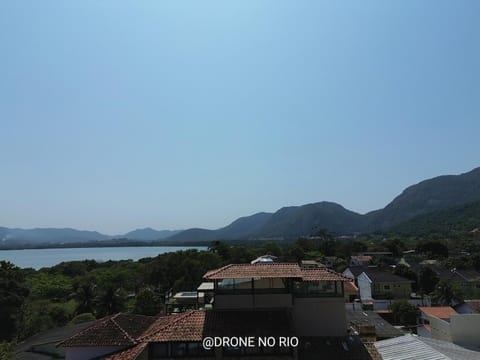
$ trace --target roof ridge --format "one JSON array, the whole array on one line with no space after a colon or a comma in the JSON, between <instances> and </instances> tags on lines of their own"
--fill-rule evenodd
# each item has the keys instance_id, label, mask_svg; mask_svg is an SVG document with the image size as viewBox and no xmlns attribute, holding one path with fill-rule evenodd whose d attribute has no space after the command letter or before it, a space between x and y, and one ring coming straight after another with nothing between
<instances>
[{"instance_id":1,"label":"roof ridge","mask_svg":"<svg viewBox=\"0 0 480 360\"><path fill-rule=\"evenodd\" d=\"M208 271L204 276L210 276L216 274L221 271L226 269L234 265L235 264L227 264L222 267Z\"/></svg>"},{"instance_id":2,"label":"roof ridge","mask_svg":"<svg viewBox=\"0 0 480 360\"><path fill-rule=\"evenodd\" d=\"M121 327L115 320L116 317L122 313L118 313L110 319L113 324L117 326L120 331L125 335L126 335L129 340L133 342L133 344L137 344L137 340L131 337L130 334Z\"/></svg>"},{"instance_id":3,"label":"roof ridge","mask_svg":"<svg viewBox=\"0 0 480 360\"><path fill-rule=\"evenodd\" d=\"M428 344L422 341L418 335L410 334L415 341L419 341L420 342L425 346L426 346L432 350L436 353L439 354L445 358L445 360L450 360L451 358L445 354L436 349Z\"/></svg>"},{"instance_id":4,"label":"roof ridge","mask_svg":"<svg viewBox=\"0 0 480 360\"><path fill-rule=\"evenodd\" d=\"M95 329L104 324L108 321L114 316L112 314L101 319L96 319L95 323L88 327L75 334L64 340L60 342L57 346L59 346L69 341L78 337L91 330Z\"/></svg>"},{"instance_id":5,"label":"roof ridge","mask_svg":"<svg viewBox=\"0 0 480 360\"><path fill-rule=\"evenodd\" d=\"M177 318L168 323L159 329L158 329L154 332L153 333L144 335L139 338L139 341L143 341L147 340L158 333L159 332L168 328L176 324L180 321L196 312L195 310L191 310L193 311L188 311L182 314L176 315ZM173 315L167 315L169 316L164 316L166 317L171 316ZM165 318L161 316L158 320L161 318ZM152 326L155 324L153 322ZM145 333L147 332L146 330Z\"/></svg>"}]
</instances>

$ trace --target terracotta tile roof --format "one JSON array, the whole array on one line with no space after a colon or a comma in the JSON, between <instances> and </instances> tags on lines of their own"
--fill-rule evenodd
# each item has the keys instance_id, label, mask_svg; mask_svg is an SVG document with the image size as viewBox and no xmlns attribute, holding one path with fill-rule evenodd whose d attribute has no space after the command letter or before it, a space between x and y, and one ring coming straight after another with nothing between
<instances>
[{"instance_id":1,"label":"terracotta tile roof","mask_svg":"<svg viewBox=\"0 0 480 360\"><path fill-rule=\"evenodd\" d=\"M457 314L457 312L451 307L447 306L444 306L440 307L419 307L420 310L428 316L436 317L442 319L449 319L451 314Z\"/></svg>"},{"instance_id":2,"label":"terracotta tile roof","mask_svg":"<svg viewBox=\"0 0 480 360\"><path fill-rule=\"evenodd\" d=\"M348 278L332 270L325 268L315 268L311 269L301 269L302 281L338 281L351 282L351 279Z\"/></svg>"},{"instance_id":3,"label":"terracotta tile roof","mask_svg":"<svg viewBox=\"0 0 480 360\"><path fill-rule=\"evenodd\" d=\"M146 342L200 341L207 336L279 336L291 334L287 314L283 311L208 311L194 310L178 315L168 321L160 318L155 325L150 328L140 340Z\"/></svg>"},{"instance_id":4,"label":"terracotta tile roof","mask_svg":"<svg viewBox=\"0 0 480 360\"><path fill-rule=\"evenodd\" d=\"M221 279L252 278L302 278L300 267L295 263L257 263L255 264L230 264L218 269L212 270L203 275L205 279Z\"/></svg>"},{"instance_id":5,"label":"terracotta tile roof","mask_svg":"<svg viewBox=\"0 0 480 360\"><path fill-rule=\"evenodd\" d=\"M344 283L344 291L347 292L351 292L358 293L359 290L357 286L351 281L348 281Z\"/></svg>"},{"instance_id":6,"label":"terracotta tile roof","mask_svg":"<svg viewBox=\"0 0 480 360\"><path fill-rule=\"evenodd\" d=\"M98 320L91 326L63 341L60 345L65 347L84 346L126 346L137 344L136 338L140 336L147 328L152 325L157 318L155 317L131 314L126 314L120 313L115 315L106 317Z\"/></svg>"},{"instance_id":7,"label":"terracotta tile roof","mask_svg":"<svg viewBox=\"0 0 480 360\"><path fill-rule=\"evenodd\" d=\"M321 280L342 281L349 281L351 280L331 270L324 268L320 268L302 269L297 263L258 263L254 264L233 264L227 265L221 268L209 271L204 276L205 279L213 280L214 279L232 279L255 278L294 278L301 279L305 281L317 281Z\"/></svg>"},{"instance_id":8,"label":"terracotta tile roof","mask_svg":"<svg viewBox=\"0 0 480 360\"><path fill-rule=\"evenodd\" d=\"M158 319L145 333L140 339L140 341L151 342L185 341L201 341L203 338L203 331L205 319L205 311L190 311L180 314L165 316Z\"/></svg>"},{"instance_id":9,"label":"terracotta tile roof","mask_svg":"<svg viewBox=\"0 0 480 360\"><path fill-rule=\"evenodd\" d=\"M103 360L133 360L137 359L139 355L143 352L143 350L147 347L148 343L144 342L145 343L140 343L131 348L100 358Z\"/></svg>"}]
</instances>

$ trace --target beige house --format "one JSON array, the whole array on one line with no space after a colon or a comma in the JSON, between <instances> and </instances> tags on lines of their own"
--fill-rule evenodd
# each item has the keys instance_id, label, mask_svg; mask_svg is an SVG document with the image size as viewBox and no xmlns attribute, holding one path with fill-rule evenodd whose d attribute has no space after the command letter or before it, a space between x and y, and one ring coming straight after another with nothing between
<instances>
[{"instance_id":1,"label":"beige house","mask_svg":"<svg viewBox=\"0 0 480 360\"><path fill-rule=\"evenodd\" d=\"M409 299L412 292L412 285L413 281L396 275L386 270L382 270L376 267L367 267L351 267L346 269L342 274L350 279L354 279L356 284L359 289L360 297L362 301L369 301L373 299Z\"/></svg>"},{"instance_id":2,"label":"beige house","mask_svg":"<svg viewBox=\"0 0 480 360\"><path fill-rule=\"evenodd\" d=\"M418 331L418 335L423 337L446 341L460 345L480 349L480 314L459 314L452 308L448 306L440 307L419 307L420 315Z\"/></svg>"},{"instance_id":3,"label":"beige house","mask_svg":"<svg viewBox=\"0 0 480 360\"><path fill-rule=\"evenodd\" d=\"M276 359L293 360L321 356L325 358L348 359L369 359L368 353L359 339L348 335L344 296L344 283L351 281L340 274L323 267L303 267L295 263L260 263L253 264L232 264L207 272L204 276L205 281L200 287L212 292L211 310L197 310L157 317L149 317L121 314L99 320L94 325L64 341L61 345L66 351L66 360L102 359L107 360L148 360L180 358L231 359L243 357L270 360ZM241 347L227 345L206 350L202 345L203 338L211 337L250 337L262 338L298 337L299 346L271 346Z\"/></svg>"}]
</instances>

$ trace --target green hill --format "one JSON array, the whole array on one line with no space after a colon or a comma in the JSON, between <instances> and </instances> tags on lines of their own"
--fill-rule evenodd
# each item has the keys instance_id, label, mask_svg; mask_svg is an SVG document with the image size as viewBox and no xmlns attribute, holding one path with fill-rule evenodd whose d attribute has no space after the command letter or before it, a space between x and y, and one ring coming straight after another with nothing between
<instances>
[{"instance_id":1,"label":"green hill","mask_svg":"<svg viewBox=\"0 0 480 360\"><path fill-rule=\"evenodd\" d=\"M449 236L474 232L479 231L480 227L480 201L465 204L419 216L411 220L391 228L389 232L401 235L412 236L425 236L434 235Z\"/></svg>"}]
</instances>

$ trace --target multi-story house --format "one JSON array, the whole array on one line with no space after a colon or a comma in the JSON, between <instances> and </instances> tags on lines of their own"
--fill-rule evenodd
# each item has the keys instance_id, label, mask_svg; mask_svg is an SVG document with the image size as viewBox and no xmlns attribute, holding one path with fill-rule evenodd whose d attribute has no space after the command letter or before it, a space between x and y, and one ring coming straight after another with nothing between
<instances>
[{"instance_id":1,"label":"multi-story house","mask_svg":"<svg viewBox=\"0 0 480 360\"><path fill-rule=\"evenodd\" d=\"M203 279L213 285L212 310L197 310L154 318L141 318L143 324L135 324L134 316L131 323L121 322L126 316L108 318L64 341L62 345L66 350L66 360L101 359L118 360L135 359L148 360L181 358L228 359L243 357L253 357L257 359L311 359L320 355L326 358L347 359L370 359L369 355L358 337L348 336L344 296L344 283L350 280L326 267L303 268L295 263L258 263L254 264L232 264L207 272ZM207 338L223 337L285 338L298 337L298 346L282 345L245 347L228 344L206 350L201 342Z\"/></svg>"},{"instance_id":2,"label":"multi-story house","mask_svg":"<svg viewBox=\"0 0 480 360\"><path fill-rule=\"evenodd\" d=\"M286 311L293 322L295 333L301 336L345 336L347 330L346 326L343 283L350 280L341 275L324 267L312 268L301 268L297 263L272 263L268 264L232 264L209 272L203 277L214 282L214 310L268 310L274 309Z\"/></svg>"},{"instance_id":3,"label":"multi-story house","mask_svg":"<svg viewBox=\"0 0 480 360\"><path fill-rule=\"evenodd\" d=\"M359 289L361 301L366 301L374 299L409 299L412 292L412 285L413 281L399 276L385 270L382 270L376 267L369 266L367 267L351 267L346 269L342 274L350 279L354 279Z\"/></svg>"}]
</instances>

